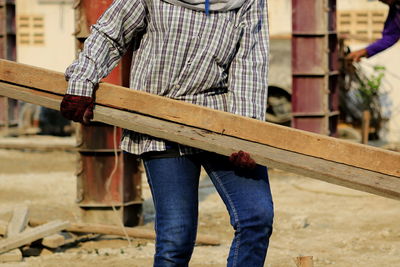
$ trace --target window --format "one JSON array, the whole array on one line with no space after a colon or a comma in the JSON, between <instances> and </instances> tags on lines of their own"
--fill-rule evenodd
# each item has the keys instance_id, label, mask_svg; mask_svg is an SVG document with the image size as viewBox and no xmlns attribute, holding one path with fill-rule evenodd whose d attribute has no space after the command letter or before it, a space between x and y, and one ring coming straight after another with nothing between
<instances>
[{"instance_id":1,"label":"window","mask_svg":"<svg viewBox=\"0 0 400 267\"><path fill-rule=\"evenodd\" d=\"M356 11L338 11L338 33L342 35L346 35L348 39L353 39L353 40L369 42L381 38L381 33L383 29L385 20L387 15L387 11L385 10L380 11L372 10L362 11L358 10Z\"/></svg>"},{"instance_id":2,"label":"window","mask_svg":"<svg viewBox=\"0 0 400 267\"><path fill-rule=\"evenodd\" d=\"M44 17L37 15L20 15L18 18L18 27L17 25L18 43L21 45L44 45L45 41L44 26Z\"/></svg>"}]
</instances>

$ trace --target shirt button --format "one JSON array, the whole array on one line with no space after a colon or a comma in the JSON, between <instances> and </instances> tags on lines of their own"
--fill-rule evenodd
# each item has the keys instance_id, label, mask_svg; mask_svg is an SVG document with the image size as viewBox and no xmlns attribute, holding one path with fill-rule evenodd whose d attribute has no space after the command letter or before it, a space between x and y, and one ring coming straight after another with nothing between
<instances>
[{"instance_id":1,"label":"shirt button","mask_svg":"<svg viewBox=\"0 0 400 267\"><path fill-rule=\"evenodd\" d=\"M175 87L175 89L180 89L180 85L178 84L176 84Z\"/></svg>"}]
</instances>

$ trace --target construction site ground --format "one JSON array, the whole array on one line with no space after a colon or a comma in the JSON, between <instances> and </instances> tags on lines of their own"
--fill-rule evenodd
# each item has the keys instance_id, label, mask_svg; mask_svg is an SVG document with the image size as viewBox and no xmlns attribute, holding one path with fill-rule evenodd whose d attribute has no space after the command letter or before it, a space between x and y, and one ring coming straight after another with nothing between
<instances>
[{"instance_id":1,"label":"construction site ground","mask_svg":"<svg viewBox=\"0 0 400 267\"><path fill-rule=\"evenodd\" d=\"M274 230L270 243L266 266L277 267L296 266L293 258L300 256L314 256L314 266L338 266L342 267L367 266L379 266L390 267L400 266L400 201L385 198L341 187L274 169L270 169L270 180L274 198L275 212ZM76 190L76 181L75 172L77 153L69 151L44 151L5 149L0 149L0 213L22 204L28 205L31 218L43 220L66 219L78 222L80 211L75 202ZM154 251L154 240L133 239L130 247L126 240L112 236L100 236L73 246L62 247L53 251L43 250L39 256L24 257L22 262L2 264L0 266L55 266L60 267L80 266L97 267L138 266L143 267L152 266L152 258ZM221 246L196 246L190 266L226 266L226 259L233 233L226 210L205 172L201 176L199 232L219 238ZM154 211L146 179L143 174L143 191L145 228L152 229L154 224ZM73 143L73 137L59 138L44 136L31 137L31 141L50 146L56 144ZM20 138L11 138L5 142L18 144Z\"/></svg>"}]
</instances>

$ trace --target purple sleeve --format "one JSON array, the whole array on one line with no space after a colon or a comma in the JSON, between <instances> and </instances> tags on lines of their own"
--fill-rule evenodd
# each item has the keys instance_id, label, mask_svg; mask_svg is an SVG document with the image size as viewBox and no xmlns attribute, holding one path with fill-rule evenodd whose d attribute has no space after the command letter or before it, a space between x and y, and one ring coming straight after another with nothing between
<instances>
[{"instance_id":1,"label":"purple sleeve","mask_svg":"<svg viewBox=\"0 0 400 267\"><path fill-rule=\"evenodd\" d=\"M366 49L367 51L368 57L374 56L376 54L390 47L396 43L400 38L400 28L398 24L397 25L396 17L399 16L400 18L400 11L394 8L389 11L389 13L387 19L385 23L383 32L382 33L382 38L369 45Z\"/></svg>"}]
</instances>

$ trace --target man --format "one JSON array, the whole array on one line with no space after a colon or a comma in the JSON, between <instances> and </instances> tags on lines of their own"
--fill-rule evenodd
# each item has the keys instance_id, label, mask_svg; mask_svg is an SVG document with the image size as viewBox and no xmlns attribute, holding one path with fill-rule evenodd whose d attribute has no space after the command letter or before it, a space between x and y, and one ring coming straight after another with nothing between
<instances>
[{"instance_id":1,"label":"man","mask_svg":"<svg viewBox=\"0 0 400 267\"><path fill-rule=\"evenodd\" d=\"M208 5L196 0L116 0L93 27L80 56L65 72L70 84L61 105L62 115L78 122L88 123L93 118L93 88L115 67L122 56L132 44L134 49L132 61L130 88L237 114L261 120L265 120L269 40L266 0L211 0ZM235 233L228 259L228 266L263 266L272 230L273 206L266 167L258 165L244 152L234 153L230 158L173 143L130 131L124 131L121 143L122 150L142 156L155 207L156 252L154 258L154 266L188 266L195 242L198 216L198 189L200 168L204 167L227 207Z\"/></svg>"},{"instance_id":2,"label":"man","mask_svg":"<svg viewBox=\"0 0 400 267\"><path fill-rule=\"evenodd\" d=\"M390 47L396 43L400 38L400 2L397 0L378 0L390 6L389 13L385 22L384 27L382 34L382 38L376 41L365 48L353 52L347 55L346 59L353 61L358 62L364 57L368 58L373 56Z\"/></svg>"}]
</instances>

